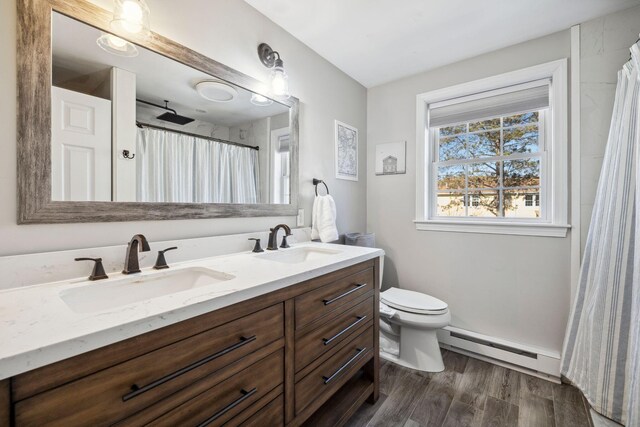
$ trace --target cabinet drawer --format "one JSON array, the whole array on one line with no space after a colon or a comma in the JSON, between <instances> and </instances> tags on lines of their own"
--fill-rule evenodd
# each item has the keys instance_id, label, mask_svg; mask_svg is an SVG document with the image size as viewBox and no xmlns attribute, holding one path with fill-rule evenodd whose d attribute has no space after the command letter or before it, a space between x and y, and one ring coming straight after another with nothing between
<instances>
[{"instance_id":1,"label":"cabinet drawer","mask_svg":"<svg viewBox=\"0 0 640 427\"><path fill-rule=\"evenodd\" d=\"M259 404L259 400L281 384L283 379L284 359L284 353L281 349L212 388L202 393L147 425L152 426L175 426L190 425L202 427L207 426L218 426L226 423L241 412L258 410L252 406Z\"/></svg>"},{"instance_id":2,"label":"cabinet drawer","mask_svg":"<svg viewBox=\"0 0 640 427\"><path fill-rule=\"evenodd\" d=\"M299 381L295 386L295 410L297 415L313 401L324 400L341 387L373 354L373 327L369 327L366 331L359 335Z\"/></svg>"},{"instance_id":3,"label":"cabinet drawer","mask_svg":"<svg viewBox=\"0 0 640 427\"><path fill-rule=\"evenodd\" d=\"M122 419L188 386L199 379L236 361L241 365L237 370L242 369L243 357L270 343L283 337L284 320L282 304L278 304L135 358L128 361L16 403L15 414L17 426L30 425L106 425Z\"/></svg>"},{"instance_id":4,"label":"cabinet drawer","mask_svg":"<svg viewBox=\"0 0 640 427\"><path fill-rule=\"evenodd\" d=\"M332 349L339 343L353 335L363 330L366 326L370 325L374 315L373 305L374 301L373 297L369 297L362 302L335 316L328 316L331 318L317 327L313 328L313 324L309 326L309 331L305 330L301 330L299 336L296 336L295 347L295 362L296 372L303 368L308 364L323 354Z\"/></svg>"},{"instance_id":5,"label":"cabinet drawer","mask_svg":"<svg viewBox=\"0 0 640 427\"><path fill-rule=\"evenodd\" d=\"M373 268L369 268L360 272L339 279L329 284L303 294L295 298L295 326L298 330L303 327L322 316L334 310L352 302L374 289L374 272Z\"/></svg>"},{"instance_id":6,"label":"cabinet drawer","mask_svg":"<svg viewBox=\"0 0 640 427\"><path fill-rule=\"evenodd\" d=\"M243 422L237 425L243 427L269 427L284 426L284 398L282 394L262 408L255 414ZM233 423L229 423L229 425L234 425Z\"/></svg>"}]
</instances>

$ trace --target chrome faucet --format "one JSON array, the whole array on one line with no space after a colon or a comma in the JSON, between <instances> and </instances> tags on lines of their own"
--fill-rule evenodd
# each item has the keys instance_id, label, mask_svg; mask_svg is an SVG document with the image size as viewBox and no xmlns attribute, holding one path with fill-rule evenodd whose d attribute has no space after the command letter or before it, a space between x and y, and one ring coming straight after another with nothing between
<instances>
[{"instance_id":1,"label":"chrome faucet","mask_svg":"<svg viewBox=\"0 0 640 427\"><path fill-rule=\"evenodd\" d=\"M280 228L282 228L286 231L282 241L281 248L289 248L286 238L292 234L289 226L285 224L280 224L271 229L268 240L268 244L267 249L270 250L278 250L277 241L277 234Z\"/></svg>"},{"instance_id":2,"label":"chrome faucet","mask_svg":"<svg viewBox=\"0 0 640 427\"><path fill-rule=\"evenodd\" d=\"M129 243L127 249L124 267L123 274L129 274L136 273L140 272L138 252L139 250L145 252L151 250L147 240L145 236L141 234L135 234ZM139 245L141 248L139 249Z\"/></svg>"}]
</instances>

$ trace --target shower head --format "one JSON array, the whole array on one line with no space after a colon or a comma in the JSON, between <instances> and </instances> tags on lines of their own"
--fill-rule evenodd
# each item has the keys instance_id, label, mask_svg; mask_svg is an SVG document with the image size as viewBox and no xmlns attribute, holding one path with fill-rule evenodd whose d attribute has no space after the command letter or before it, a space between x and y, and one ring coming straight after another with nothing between
<instances>
[{"instance_id":1,"label":"shower head","mask_svg":"<svg viewBox=\"0 0 640 427\"><path fill-rule=\"evenodd\" d=\"M190 123L194 121L194 119L176 114L170 112L166 112L157 117L157 119L169 122L180 125L184 125Z\"/></svg>"},{"instance_id":2,"label":"shower head","mask_svg":"<svg viewBox=\"0 0 640 427\"><path fill-rule=\"evenodd\" d=\"M167 112L157 116L157 119L169 122L180 125L184 125L190 123L194 121L194 119L184 116L178 115L176 110L168 107L169 100L165 100L165 105L163 106L153 103L139 99L135 101L161 109L167 110Z\"/></svg>"}]
</instances>

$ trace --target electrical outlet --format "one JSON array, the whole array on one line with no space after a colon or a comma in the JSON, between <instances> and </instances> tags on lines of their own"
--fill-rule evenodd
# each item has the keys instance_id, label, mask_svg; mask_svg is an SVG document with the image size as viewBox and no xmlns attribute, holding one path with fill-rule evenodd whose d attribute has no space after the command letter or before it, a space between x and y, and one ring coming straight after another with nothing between
<instances>
[{"instance_id":1,"label":"electrical outlet","mask_svg":"<svg viewBox=\"0 0 640 427\"><path fill-rule=\"evenodd\" d=\"M300 227L304 226L304 209L300 208L299 210L298 208L297 222L297 226Z\"/></svg>"}]
</instances>

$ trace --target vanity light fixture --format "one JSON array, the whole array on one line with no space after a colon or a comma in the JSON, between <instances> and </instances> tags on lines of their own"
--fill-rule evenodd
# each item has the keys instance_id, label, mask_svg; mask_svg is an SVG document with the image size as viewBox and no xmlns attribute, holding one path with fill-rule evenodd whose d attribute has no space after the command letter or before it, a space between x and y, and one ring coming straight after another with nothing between
<instances>
[{"instance_id":1,"label":"vanity light fixture","mask_svg":"<svg viewBox=\"0 0 640 427\"><path fill-rule=\"evenodd\" d=\"M114 0L114 7L113 18L110 24L112 29L140 35L146 37L151 33L149 20L150 12L149 8L145 0Z\"/></svg>"},{"instance_id":2,"label":"vanity light fixture","mask_svg":"<svg viewBox=\"0 0 640 427\"><path fill-rule=\"evenodd\" d=\"M123 39L112 34L104 33L97 39L98 46L107 52L115 55L127 57L133 57L138 56L138 51L136 47L131 43Z\"/></svg>"},{"instance_id":3,"label":"vanity light fixture","mask_svg":"<svg viewBox=\"0 0 640 427\"><path fill-rule=\"evenodd\" d=\"M254 105L259 106L268 106L272 104L273 100L262 95L256 93L252 93L250 102Z\"/></svg>"},{"instance_id":4,"label":"vanity light fixture","mask_svg":"<svg viewBox=\"0 0 640 427\"><path fill-rule=\"evenodd\" d=\"M282 60L279 53L275 51L266 43L261 43L258 47L258 54L260 59L264 66L272 69L270 76L271 91L274 95L285 98L290 98L288 80L288 76L284 69Z\"/></svg>"}]
</instances>

